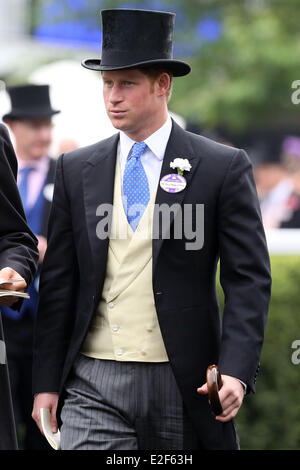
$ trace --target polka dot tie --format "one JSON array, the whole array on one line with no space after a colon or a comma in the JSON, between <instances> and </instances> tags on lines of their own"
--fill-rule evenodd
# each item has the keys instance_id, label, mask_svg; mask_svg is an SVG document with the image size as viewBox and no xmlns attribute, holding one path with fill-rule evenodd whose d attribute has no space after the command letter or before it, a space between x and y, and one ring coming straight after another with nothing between
<instances>
[{"instance_id":1,"label":"polka dot tie","mask_svg":"<svg viewBox=\"0 0 300 470\"><path fill-rule=\"evenodd\" d=\"M127 160L124 172L123 181L124 206L127 219L133 230L135 231L148 204L150 198L150 194L148 180L140 158L148 146L143 142L139 143L135 143L132 148Z\"/></svg>"}]
</instances>

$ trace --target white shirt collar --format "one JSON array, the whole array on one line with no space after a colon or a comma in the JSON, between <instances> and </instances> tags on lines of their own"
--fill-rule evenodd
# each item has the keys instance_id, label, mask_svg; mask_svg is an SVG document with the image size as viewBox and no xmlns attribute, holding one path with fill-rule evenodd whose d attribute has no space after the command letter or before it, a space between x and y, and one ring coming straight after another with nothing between
<instances>
[{"instance_id":1,"label":"white shirt collar","mask_svg":"<svg viewBox=\"0 0 300 470\"><path fill-rule=\"evenodd\" d=\"M30 162L21 159L17 156L18 164L18 170L20 171L27 167L32 167L32 168L38 171L43 171L44 169L48 169L48 167L49 157L46 155L38 159L29 161Z\"/></svg>"},{"instance_id":2,"label":"white shirt collar","mask_svg":"<svg viewBox=\"0 0 300 470\"><path fill-rule=\"evenodd\" d=\"M172 128L172 120L169 114L166 122L155 132L144 141L147 145L150 150L159 160L163 160L166 148L170 135ZM120 155L121 159L125 158L126 159L132 147L135 142L122 131L120 131Z\"/></svg>"}]
</instances>

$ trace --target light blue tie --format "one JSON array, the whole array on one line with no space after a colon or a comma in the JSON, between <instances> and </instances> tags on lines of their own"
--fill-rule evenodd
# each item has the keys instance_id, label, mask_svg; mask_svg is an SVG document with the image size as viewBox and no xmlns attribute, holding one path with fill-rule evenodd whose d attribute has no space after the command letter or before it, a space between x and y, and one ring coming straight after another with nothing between
<instances>
[{"instance_id":1,"label":"light blue tie","mask_svg":"<svg viewBox=\"0 0 300 470\"><path fill-rule=\"evenodd\" d=\"M19 185L18 186L19 191L23 204L25 211L25 213L28 208L28 200L27 202L28 196L28 178L30 174L33 169L32 167L25 167L20 170L20 171L22 178Z\"/></svg>"},{"instance_id":2,"label":"light blue tie","mask_svg":"<svg viewBox=\"0 0 300 470\"><path fill-rule=\"evenodd\" d=\"M133 146L126 162L123 179L123 185L124 203L127 219L133 230L135 231L146 208L150 199L150 194L148 180L140 158L147 146L144 142L136 143Z\"/></svg>"}]
</instances>

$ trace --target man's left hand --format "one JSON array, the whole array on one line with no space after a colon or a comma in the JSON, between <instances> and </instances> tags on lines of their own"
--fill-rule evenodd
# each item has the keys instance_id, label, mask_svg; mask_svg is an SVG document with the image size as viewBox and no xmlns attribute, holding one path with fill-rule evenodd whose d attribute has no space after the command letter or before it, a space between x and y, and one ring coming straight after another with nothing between
<instances>
[{"instance_id":1,"label":"man's left hand","mask_svg":"<svg viewBox=\"0 0 300 470\"><path fill-rule=\"evenodd\" d=\"M244 396L244 390L243 386L239 380L233 377L226 375L221 375L222 379L223 385L219 391L219 397L223 412L220 416L216 416L216 420L223 422L227 422L233 419L236 415L242 404ZM207 384L206 383L201 387L197 389L198 394L204 395L208 393Z\"/></svg>"}]
</instances>

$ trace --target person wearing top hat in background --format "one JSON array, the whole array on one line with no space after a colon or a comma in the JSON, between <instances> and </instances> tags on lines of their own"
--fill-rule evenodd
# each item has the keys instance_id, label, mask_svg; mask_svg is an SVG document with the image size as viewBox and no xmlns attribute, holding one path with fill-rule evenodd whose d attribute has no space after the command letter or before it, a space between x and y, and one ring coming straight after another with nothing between
<instances>
[{"instance_id":1,"label":"person wearing top hat in background","mask_svg":"<svg viewBox=\"0 0 300 470\"><path fill-rule=\"evenodd\" d=\"M23 282L3 285L0 287L12 290L23 291L31 282L36 271L38 258L37 240L27 224L20 196L18 192L16 181L17 171L17 162L13 147L10 140L8 132L4 125L0 123L0 214L1 218L0 231L0 279L23 279ZM11 390L8 372L8 362L2 325L1 310L4 306L9 306L13 309L18 310L22 307L22 299L10 296L0 298L0 387L1 391L0 410L0 450L16 450L18 446L15 424L11 399Z\"/></svg>"},{"instance_id":2,"label":"person wearing top hat in background","mask_svg":"<svg viewBox=\"0 0 300 470\"><path fill-rule=\"evenodd\" d=\"M244 391L254 391L268 308L271 284L269 258L250 161L245 152L185 131L169 118L167 105L172 79L190 73L190 65L172 58L174 13L124 9L102 10L103 35L102 58L83 60L83 67L102 72L104 101L108 115L119 133L99 143L59 156L53 202L50 218L48 246L41 275L40 299L35 335L33 377L34 404L32 416L41 429L40 408L50 409L53 432L60 426L62 449L132 450L137 449L237 449L239 445L233 419L242 403ZM221 416L213 417L207 397L206 368L213 363L219 364L223 381L219 396L224 410ZM226 293L222 333L215 289L216 267L220 256L221 285ZM191 238L187 232L175 233L175 226L185 227L191 219L199 232L204 229L204 245L197 242L197 230ZM183 182L171 166L176 158L188 159ZM182 190L178 192L164 184L164 180L182 182ZM204 226L198 219L196 208L204 205ZM160 222L162 208L170 209L169 217ZM194 244L192 248L186 243L193 238Z\"/></svg>"},{"instance_id":3,"label":"person wearing top hat in background","mask_svg":"<svg viewBox=\"0 0 300 470\"><path fill-rule=\"evenodd\" d=\"M27 84L7 88L11 103L11 111L4 115L3 119L8 125L15 138L15 148L18 161L18 185L28 223L31 229L37 235L39 252L39 268L35 277L28 289L31 298L24 301L20 313L8 308L4 308L2 313L8 353L10 357L10 371L14 406L17 425L25 424L24 449L34 449L47 448L47 443L33 425L31 417L32 390L31 384L33 326L37 308L39 275L47 244L47 227L52 198L56 161L49 157L48 153L52 137L52 116L60 111L53 109L51 105L48 85L39 85Z\"/></svg>"}]
</instances>

